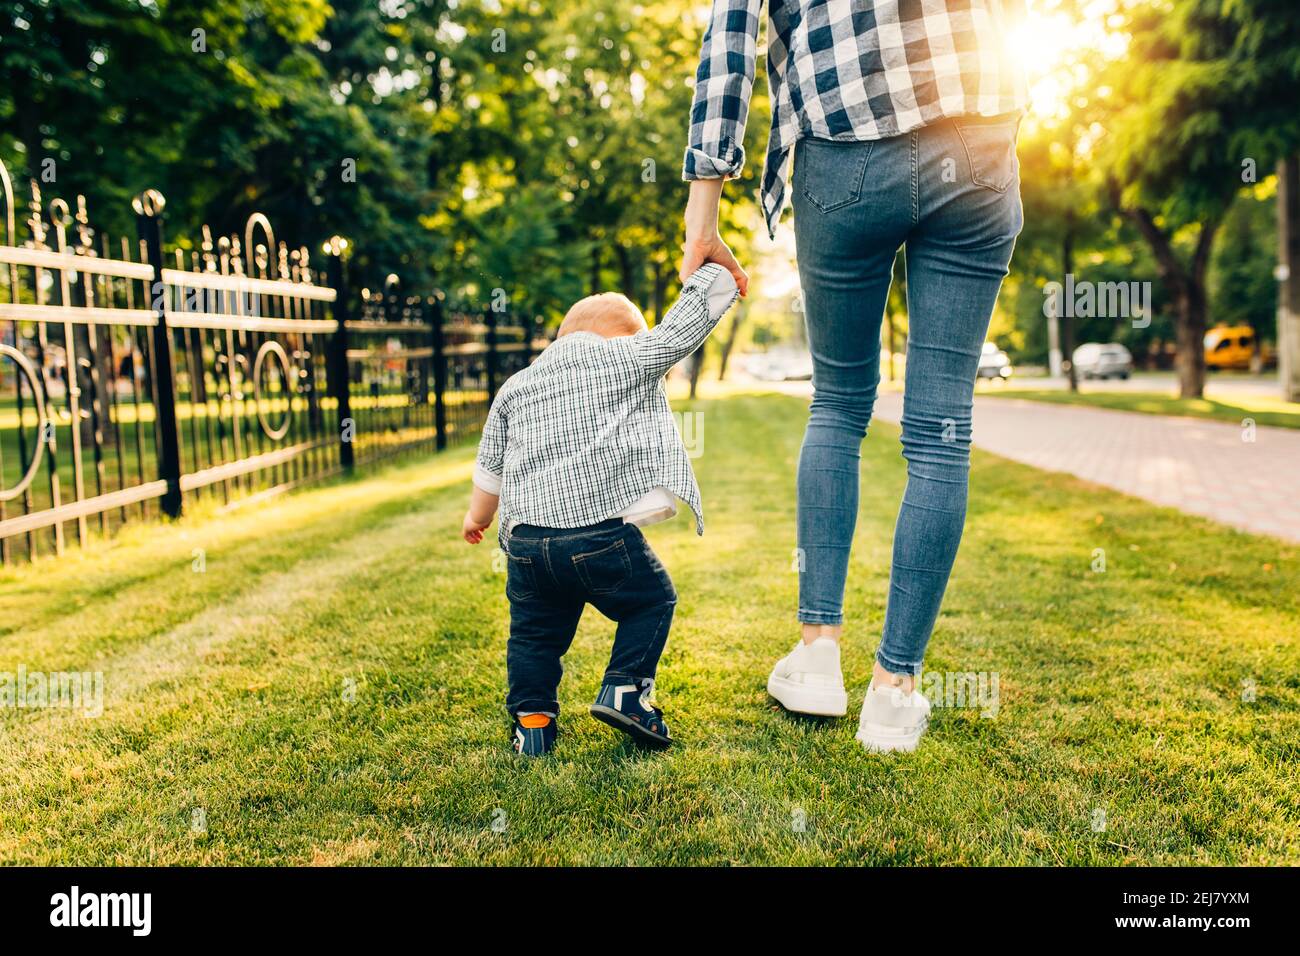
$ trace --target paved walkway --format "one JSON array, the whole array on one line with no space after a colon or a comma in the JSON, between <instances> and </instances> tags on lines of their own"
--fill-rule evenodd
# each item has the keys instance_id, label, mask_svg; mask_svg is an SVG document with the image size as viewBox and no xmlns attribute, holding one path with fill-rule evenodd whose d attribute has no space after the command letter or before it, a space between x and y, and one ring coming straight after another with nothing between
<instances>
[{"instance_id":1,"label":"paved walkway","mask_svg":"<svg viewBox=\"0 0 1300 956\"><path fill-rule=\"evenodd\" d=\"M1230 423L980 396L976 400L973 438L976 446L1042 469L1066 472L1153 502L1209 518L1237 528L1300 542L1300 429L1256 427L1253 443L1243 440L1243 427ZM903 406L901 393L881 392L875 415L897 423Z\"/></svg>"}]
</instances>

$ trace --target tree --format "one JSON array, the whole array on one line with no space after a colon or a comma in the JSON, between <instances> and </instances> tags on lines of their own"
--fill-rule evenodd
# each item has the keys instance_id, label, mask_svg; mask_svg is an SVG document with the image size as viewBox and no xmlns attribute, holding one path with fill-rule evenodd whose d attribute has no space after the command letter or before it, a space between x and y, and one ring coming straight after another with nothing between
<instances>
[{"instance_id":1,"label":"tree","mask_svg":"<svg viewBox=\"0 0 1300 956\"><path fill-rule=\"evenodd\" d=\"M1176 316L1177 368L1181 396L1200 397L1205 383L1203 340L1208 321L1207 272L1219 228L1234 198L1259 167L1295 150L1300 141L1300 121L1293 110L1300 87L1300 10L1280 0L1166 0L1134 7L1128 12L1129 54L1113 64L1102 77L1110 116L1098 157L1113 205L1149 245Z\"/></svg>"}]
</instances>

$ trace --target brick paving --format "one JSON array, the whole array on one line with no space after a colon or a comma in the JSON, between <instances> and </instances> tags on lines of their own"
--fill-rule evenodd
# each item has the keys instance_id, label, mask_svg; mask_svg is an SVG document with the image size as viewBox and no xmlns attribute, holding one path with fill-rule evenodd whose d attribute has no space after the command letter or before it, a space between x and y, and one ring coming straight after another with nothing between
<instances>
[{"instance_id":1,"label":"brick paving","mask_svg":"<svg viewBox=\"0 0 1300 956\"><path fill-rule=\"evenodd\" d=\"M1169 506L1248 531L1300 542L1300 429L1256 426L1253 441L1244 440L1245 430L1240 424L1044 403L982 395L976 398L973 438L975 445L1008 458L1047 470L1066 472L1164 506ZM901 393L881 392L875 414L886 421L898 422L902 408Z\"/></svg>"}]
</instances>

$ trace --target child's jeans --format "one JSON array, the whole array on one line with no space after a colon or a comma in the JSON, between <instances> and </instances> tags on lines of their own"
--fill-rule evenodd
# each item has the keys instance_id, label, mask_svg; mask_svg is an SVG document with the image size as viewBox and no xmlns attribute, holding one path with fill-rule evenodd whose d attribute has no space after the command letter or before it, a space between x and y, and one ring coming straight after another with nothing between
<instances>
[{"instance_id":1,"label":"child's jeans","mask_svg":"<svg viewBox=\"0 0 1300 956\"><path fill-rule=\"evenodd\" d=\"M668 634L677 598L671 579L638 527L613 519L586 528L558 529L519 524L512 530L508 543L507 596L510 602L511 624L507 655L509 712L559 712L557 692L562 672L561 658L570 645L583 610L588 602L618 624L605 682L630 683L653 677Z\"/></svg>"}]
</instances>

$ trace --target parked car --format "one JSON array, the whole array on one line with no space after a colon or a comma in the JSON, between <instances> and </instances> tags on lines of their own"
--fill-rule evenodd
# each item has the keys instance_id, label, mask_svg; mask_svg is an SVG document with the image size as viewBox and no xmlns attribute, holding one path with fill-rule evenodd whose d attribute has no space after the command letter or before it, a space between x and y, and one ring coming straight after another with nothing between
<instances>
[{"instance_id":1,"label":"parked car","mask_svg":"<svg viewBox=\"0 0 1300 956\"><path fill-rule=\"evenodd\" d=\"M808 380L812 378L812 365L811 356L806 352L775 350L770 352L749 354L746 358L744 364L746 371L755 378L764 381L776 382Z\"/></svg>"},{"instance_id":2,"label":"parked car","mask_svg":"<svg viewBox=\"0 0 1300 956\"><path fill-rule=\"evenodd\" d=\"M1256 343L1254 331L1250 326L1219 326L1209 329L1204 338L1205 366L1210 369L1249 369L1256 352Z\"/></svg>"},{"instance_id":3,"label":"parked car","mask_svg":"<svg viewBox=\"0 0 1300 956\"><path fill-rule=\"evenodd\" d=\"M977 378L999 379L1005 381L1013 374L1013 368L1006 352L998 348L996 344L991 342L986 342L983 346L977 371Z\"/></svg>"},{"instance_id":4,"label":"parked car","mask_svg":"<svg viewBox=\"0 0 1300 956\"><path fill-rule=\"evenodd\" d=\"M1132 355L1126 347L1117 343L1086 343L1075 349L1072 360L1077 376L1084 379L1128 379L1134 367Z\"/></svg>"}]
</instances>

